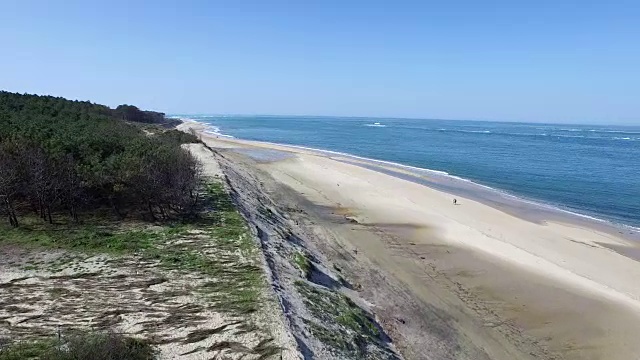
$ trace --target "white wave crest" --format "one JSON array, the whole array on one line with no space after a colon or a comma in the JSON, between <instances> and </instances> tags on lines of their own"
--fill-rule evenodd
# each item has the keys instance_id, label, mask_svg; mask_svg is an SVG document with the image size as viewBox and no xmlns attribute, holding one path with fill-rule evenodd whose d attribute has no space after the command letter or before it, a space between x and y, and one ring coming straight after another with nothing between
<instances>
[{"instance_id":1,"label":"white wave crest","mask_svg":"<svg viewBox=\"0 0 640 360\"><path fill-rule=\"evenodd\" d=\"M235 138L233 135L224 134L220 128L214 125L204 121L200 118L196 119L198 116L190 117L185 117L174 117L183 121L194 122L204 127L203 133L210 135L227 138ZM205 118L203 115L202 118ZM207 115L206 118L209 118Z\"/></svg>"}]
</instances>

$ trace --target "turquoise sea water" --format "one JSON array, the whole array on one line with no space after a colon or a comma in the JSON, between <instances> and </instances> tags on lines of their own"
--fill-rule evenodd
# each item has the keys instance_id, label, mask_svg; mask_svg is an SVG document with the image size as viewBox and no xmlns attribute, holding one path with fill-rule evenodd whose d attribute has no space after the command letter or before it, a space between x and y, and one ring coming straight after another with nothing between
<instances>
[{"instance_id":1,"label":"turquoise sea water","mask_svg":"<svg viewBox=\"0 0 640 360\"><path fill-rule=\"evenodd\" d=\"M335 151L417 167L441 171L518 196L574 212L636 227L640 227L640 127L519 123L437 120L287 116L193 116L181 116L211 125L211 131L243 139L281 143Z\"/></svg>"}]
</instances>

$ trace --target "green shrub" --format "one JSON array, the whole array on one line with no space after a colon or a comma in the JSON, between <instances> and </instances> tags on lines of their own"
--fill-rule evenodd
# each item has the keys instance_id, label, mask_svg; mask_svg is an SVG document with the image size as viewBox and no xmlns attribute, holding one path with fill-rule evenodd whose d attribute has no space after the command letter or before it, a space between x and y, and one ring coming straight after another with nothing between
<instances>
[{"instance_id":1,"label":"green shrub","mask_svg":"<svg viewBox=\"0 0 640 360\"><path fill-rule=\"evenodd\" d=\"M24 341L12 343L0 349L0 360L26 360L30 359L39 360L150 360L155 359L156 351L151 345L143 340L112 333L98 333L85 335L76 335L65 338L61 341L53 340Z\"/></svg>"}]
</instances>

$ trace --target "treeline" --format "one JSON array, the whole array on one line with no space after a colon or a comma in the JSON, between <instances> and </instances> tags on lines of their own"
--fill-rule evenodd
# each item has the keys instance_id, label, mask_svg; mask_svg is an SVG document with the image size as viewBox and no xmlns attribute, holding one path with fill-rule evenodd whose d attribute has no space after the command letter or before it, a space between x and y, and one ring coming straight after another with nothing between
<instances>
[{"instance_id":1,"label":"treeline","mask_svg":"<svg viewBox=\"0 0 640 360\"><path fill-rule=\"evenodd\" d=\"M151 111L145 111L141 110L135 106L131 105L124 104L119 106L113 110L113 114L117 117L121 118L122 120L134 122L149 123L162 124L168 121L167 120L164 113Z\"/></svg>"},{"instance_id":2,"label":"treeline","mask_svg":"<svg viewBox=\"0 0 640 360\"><path fill-rule=\"evenodd\" d=\"M80 214L101 207L109 206L119 218L142 212L152 219L191 214L196 203L200 172L199 165L189 152L181 148L181 143L198 142L194 136L174 130L160 131L154 134L145 133L136 126L124 122L118 112L102 105L48 96L24 95L0 91L0 210L12 226L20 226L20 215L36 214L45 221L53 222L56 214L64 214L77 221Z\"/></svg>"}]
</instances>

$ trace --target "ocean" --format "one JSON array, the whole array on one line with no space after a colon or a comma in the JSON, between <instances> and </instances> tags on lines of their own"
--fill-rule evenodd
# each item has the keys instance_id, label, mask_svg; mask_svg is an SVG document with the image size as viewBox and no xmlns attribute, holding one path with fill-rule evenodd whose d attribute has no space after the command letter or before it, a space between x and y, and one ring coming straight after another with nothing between
<instances>
[{"instance_id":1,"label":"ocean","mask_svg":"<svg viewBox=\"0 0 640 360\"><path fill-rule=\"evenodd\" d=\"M489 122L480 121L294 116L245 116L175 115L210 125L211 133L243 139L272 142L340 152L358 156L443 172L450 176L468 180L526 200L618 224L640 227L640 127Z\"/></svg>"}]
</instances>

